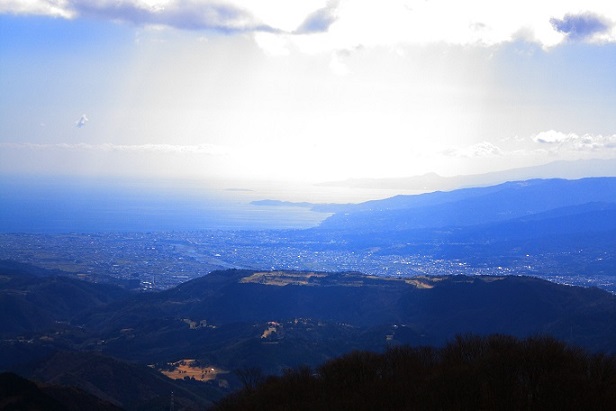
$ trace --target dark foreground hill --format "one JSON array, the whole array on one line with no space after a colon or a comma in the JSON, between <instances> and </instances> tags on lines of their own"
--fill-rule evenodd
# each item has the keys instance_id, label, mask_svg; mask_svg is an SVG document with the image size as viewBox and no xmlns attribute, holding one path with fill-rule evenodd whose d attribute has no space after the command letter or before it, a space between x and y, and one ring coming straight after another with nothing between
<instances>
[{"instance_id":1,"label":"dark foreground hill","mask_svg":"<svg viewBox=\"0 0 616 411\"><path fill-rule=\"evenodd\" d=\"M414 348L406 346L391 348L381 354L363 351L357 351L327 362L312 371L308 366L288 370L281 376L248 380L243 390L224 399L215 407L215 411L288 410L438 410L613 410L616 406L616 357L590 354L549 338L530 338L522 340L500 335L486 337L469 336L456 338L440 349L425 347Z\"/></svg>"},{"instance_id":2,"label":"dark foreground hill","mask_svg":"<svg viewBox=\"0 0 616 411\"><path fill-rule=\"evenodd\" d=\"M595 352L616 353L616 296L598 289L563 286L531 277L483 276L453 276L401 278L369 276L358 273L337 273L227 270L215 272L162 292L132 294L74 279L46 277L21 277L16 273L2 275L0 283L0 311L11 313L11 317L28 319L30 315L45 315L45 321L0 322L0 370L16 371L37 381L76 387L126 409L161 409L169 404L170 392L175 392L177 402L190 407L204 407L240 385L241 370L261 369L266 374L279 374L303 364L313 367L355 350L381 351L387 347L409 344L413 346L442 346L458 334L473 333L477 335L506 334L521 338L539 335L548 335ZM174 375L182 380L170 380L160 371L175 369L171 364L181 361L192 365ZM212 377L196 382L193 372L212 373Z\"/></svg>"},{"instance_id":3,"label":"dark foreground hill","mask_svg":"<svg viewBox=\"0 0 616 411\"><path fill-rule=\"evenodd\" d=\"M40 385L12 373L0 373L0 410L6 411L10 410L21 411L79 411L83 410L98 411L119 411L122 409L112 404L84 391L72 387L44 384Z\"/></svg>"}]
</instances>

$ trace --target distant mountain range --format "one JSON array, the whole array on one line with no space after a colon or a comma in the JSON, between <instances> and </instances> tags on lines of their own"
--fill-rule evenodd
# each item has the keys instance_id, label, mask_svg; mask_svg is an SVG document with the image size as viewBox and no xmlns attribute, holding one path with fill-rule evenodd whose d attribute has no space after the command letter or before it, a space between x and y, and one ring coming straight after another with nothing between
<instances>
[{"instance_id":1,"label":"distant mountain range","mask_svg":"<svg viewBox=\"0 0 616 411\"><path fill-rule=\"evenodd\" d=\"M428 192L499 184L504 182L533 179L548 179L552 178L575 179L590 177L616 177L616 159L596 160L558 161L538 166L519 168L487 173L446 177L433 173L416 176L396 178L373 178L353 179L321 183L322 186L382 189L414 190Z\"/></svg>"},{"instance_id":2,"label":"distant mountain range","mask_svg":"<svg viewBox=\"0 0 616 411\"><path fill-rule=\"evenodd\" d=\"M334 357L356 349L381 350L387 346L402 344L441 345L461 333L489 334L498 333L517 336L550 335L588 349L614 353L616 345L616 296L601 290L564 286L529 277L501 276L451 276L403 278L367 276L359 273L337 273L230 270L215 272L163 292L132 293L74 279L33 275L8 268L6 262L0 277L0 311L7 314L0 324L0 370L14 371L40 382L74 386L124 408L138 409L146 404L168 404L170 392L174 390L177 402L203 406L218 398L240 383L235 370L259 368L268 373L281 373L284 369L305 364L314 366ZM156 368L186 358L227 372L208 383L167 379L146 364ZM9 317L26 319L43 315L46 321L8 321Z\"/></svg>"},{"instance_id":3,"label":"distant mountain range","mask_svg":"<svg viewBox=\"0 0 616 411\"><path fill-rule=\"evenodd\" d=\"M524 221L537 221L545 219L568 217L572 223L576 215L591 212L605 214L605 218L598 216L606 230L616 228L614 219L610 218L616 206L616 178L587 178L578 180L565 180L559 179L515 181L487 187L461 189L448 192L436 192L418 195L398 196L383 200L377 200L346 207L344 211L336 213L324 221L319 228L326 230L333 230L371 232L385 232L420 229L451 227L467 227L515 220Z\"/></svg>"},{"instance_id":4,"label":"distant mountain range","mask_svg":"<svg viewBox=\"0 0 616 411\"><path fill-rule=\"evenodd\" d=\"M607 203L616 204L616 177L591 177L572 180L558 178L546 179L511 180L495 185L484 186L480 185L446 191L437 190L421 194L411 195L400 195L380 200L373 200L355 204L326 204L272 200L264 200L252 201L253 205L277 207L299 207L310 208L314 211L336 214L321 224L321 228L344 229L353 229L356 227L347 225L358 213L367 213L357 218L370 217L365 220L366 225L377 225L381 222L391 223L382 213L398 211L402 213L408 210L402 226L396 225L395 229L408 228L421 228L453 225L460 226L470 225L480 222L501 221L562 208L593 203Z\"/></svg>"},{"instance_id":5,"label":"distant mountain range","mask_svg":"<svg viewBox=\"0 0 616 411\"><path fill-rule=\"evenodd\" d=\"M278 207L306 207L314 211L333 214L314 229L309 231L322 240L324 232L336 233L336 237L363 239L359 242L367 246L372 238L389 238L389 245L399 245L400 241L424 240L446 242L471 240L496 242L513 239L581 235L613 232L616 228L616 177L592 177L570 180L557 178L547 179L515 180L489 186L477 186L446 191L436 191L414 195L400 195L381 200L375 200L354 204L328 204L296 203L271 200L255 201L256 205ZM504 175L533 175L535 168L515 170L495 176L481 175L485 181L501 179ZM592 161L602 171L604 167L613 166L612 174L616 174L616 160ZM570 163L554 163L543 167L548 170L566 168ZM476 176L459 177L474 180Z\"/></svg>"}]
</instances>

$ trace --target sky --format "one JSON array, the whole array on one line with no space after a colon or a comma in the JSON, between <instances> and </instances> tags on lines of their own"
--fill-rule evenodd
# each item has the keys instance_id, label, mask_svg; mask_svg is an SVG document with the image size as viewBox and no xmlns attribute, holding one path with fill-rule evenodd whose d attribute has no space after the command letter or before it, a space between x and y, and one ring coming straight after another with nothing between
<instances>
[{"instance_id":1,"label":"sky","mask_svg":"<svg viewBox=\"0 0 616 411\"><path fill-rule=\"evenodd\" d=\"M200 180L239 190L273 184L309 184L357 178L397 178L434 172L444 176L464 175L538 165L560 160L616 159L616 3L604 0L562 1L469 1L419 0L404 1L232 0L0 0L0 176L76 176Z\"/></svg>"}]
</instances>

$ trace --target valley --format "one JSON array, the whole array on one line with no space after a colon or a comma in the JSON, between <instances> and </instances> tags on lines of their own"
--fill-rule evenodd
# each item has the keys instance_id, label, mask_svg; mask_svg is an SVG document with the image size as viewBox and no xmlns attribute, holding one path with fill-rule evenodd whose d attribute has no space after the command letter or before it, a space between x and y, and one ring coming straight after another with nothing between
<instances>
[{"instance_id":1,"label":"valley","mask_svg":"<svg viewBox=\"0 0 616 411\"><path fill-rule=\"evenodd\" d=\"M53 270L90 281L114 283L131 289L162 290L219 269L262 269L336 271L340 270L357 271L373 275L412 277L418 275L530 275L563 284L598 287L616 293L616 280L612 270L616 262L609 242L588 247L569 250L535 250L532 245L525 248L514 246L500 254L477 255L485 244L464 243L448 244L449 250L441 251L431 244L407 245L349 250L345 244L332 243L324 244L305 238L301 231L284 232L276 231L203 231L199 232L177 232L87 234L0 234L0 260L9 260Z\"/></svg>"},{"instance_id":2,"label":"valley","mask_svg":"<svg viewBox=\"0 0 616 411\"><path fill-rule=\"evenodd\" d=\"M507 183L495 186L397 197L363 203L337 206L337 211L317 228L286 230L215 230L33 234L23 233L0 233L0 260L8 260L53 270L92 281L118 284L128 289L163 290L219 269L357 271L372 275L412 277L418 275L530 275L563 284L597 287L616 293L616 178L588 178L579 180L534 180ZM302 202L301 207L321 207Z\"/></svg>"}]
</instances>

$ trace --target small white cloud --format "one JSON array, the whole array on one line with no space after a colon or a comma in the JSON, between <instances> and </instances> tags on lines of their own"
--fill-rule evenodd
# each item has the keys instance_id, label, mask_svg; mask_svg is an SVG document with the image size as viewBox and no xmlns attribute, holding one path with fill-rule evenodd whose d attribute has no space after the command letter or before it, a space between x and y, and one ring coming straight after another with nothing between
<instances>
[{"instance_id":1,"label":"small white cloud","mask_svg":"<svg viewBox=\"0 0 616 411\"><path fill-rule=\"evenodd\" d=\"M531 139L536 143L550 147L554 150L565 151L610 151L616 149L616 134L607 136L587 134L581 135L573 133L564 133L552 130L539 133Z\"/></svg>"},{"instance_id":2,"label":"small white cloud","mask_svg":"<svg viewBox=\"0 0 616 411\"><path fill-rule=\"evenodd\" d=\"M76 127L80 128L84 127L89 120L86 115L87 114L83 114L75 123Z\"/></svg>"},{"instance_id":3,"label":"small white cloud","mask_svg":"<svg viewBox=\"0 0 616 411\"><path fill-rule=\"evenodd\" d=\"M548 131L540 132L532 138L535 142L539 143L548 144L561 143L576 136L573 134L567 134L553 130Z\"/></svg>"},{"instance_id":4,"label":"small white cloud","mask_svg":"<svg viewBox=\"0 0 616 411\"><path fill-rule=\"evenodd\" d=\"M454 148L443 151L446 156L456 157L473 158L483 158L500 156L504 153L500 148L492 143L486 141L462 148Z\"/></svg>"},{"instance_id":5,"label":"small white cloud","mask_svg":"<svg viewBox=\"0 0 616 411\"><path fill-rule=\"evenodd\" d=\"M254 17L250 10L236 5L236 1L164 0L8 0L0 2L0 13L44 15L67 18L88 17L94 17L117 21L123 21L141 25L166 26L189 30L214 30L222 32L255 31L265 30L269 31L273 29Z\"/></svg>"},{"instance_id":6,"label":"small white cloud","mask_svg":"<svg viewBox=\"0 0 616 411\"><path fill-rule=\"evenodd\" d=\"M71 8L67 0L2 0L0 3L0 13L22 14L39 15L43 15L55 17L60 17L69 19L75 17L75 13Z\"/></svg>"}]
</instances>

